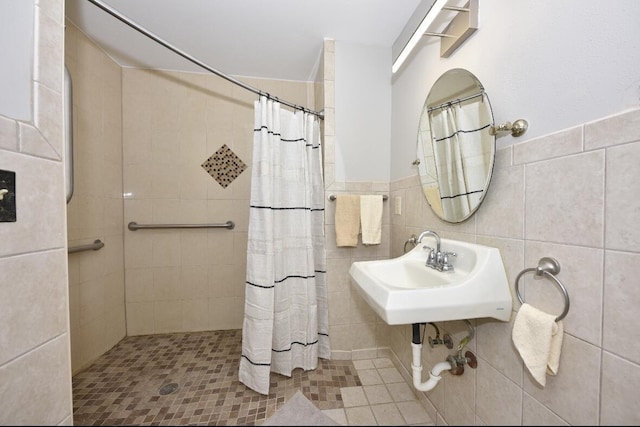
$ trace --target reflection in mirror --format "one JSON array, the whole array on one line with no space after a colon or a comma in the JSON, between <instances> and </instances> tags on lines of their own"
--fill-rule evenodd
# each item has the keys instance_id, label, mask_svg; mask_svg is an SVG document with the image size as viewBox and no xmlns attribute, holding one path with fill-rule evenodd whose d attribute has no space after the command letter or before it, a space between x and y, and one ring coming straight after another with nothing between
<instances>
[{"instance_id":1,"label":"reflection in mirror","mask_svg":"<svg viewBox=\"0 0 640 427\"><path fill-rule=\"evenodd\" d=\"M494 121L488 97L482 85L474 75L464 69L452 69L443 74L434 84L427 97L420 117L417 146L417 152L421 185L425 196L434 213L442 219L449 222L461 222L467 219L478 209L486 194L490 182L495 154L495 137L489 133Z\"/></svg>"}]
</instances>

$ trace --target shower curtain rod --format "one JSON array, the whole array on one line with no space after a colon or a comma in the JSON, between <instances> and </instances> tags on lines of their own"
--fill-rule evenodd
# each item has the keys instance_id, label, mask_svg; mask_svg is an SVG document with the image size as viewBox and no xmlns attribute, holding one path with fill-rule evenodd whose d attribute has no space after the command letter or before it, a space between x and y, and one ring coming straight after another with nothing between
<instances>
[{"instance_id":1,"label":"shower curtain rod","mask_svg":"<svg viewBox=\"0 0 640 427\"><path fill-rule=\"evenodd\" d=\"M451 104L460 103L474 98L483 96L485 94L483 90L481 92L462 98L455 99L451 101L445 102L441 104L430 107L429 107L427 111L430 112L437 109L441 109L453 105Z\"/></svg>"},{"instance_id":2,"label":"shower curtain rod","mask_svg":"<svg viewBox=\"0 0 640 427\"><path fill-rule=\"evenodd\" d=\"M97 0L87 0L101 9L127 25L191 62L230 82L235 84L260 96L265 96L289 107L312 114L323 120L324 116L323 112L314 111L279 98L246 84L211 67L172 45L153 33L132 21L114 9Z\"/></svg>"}]
</instances>

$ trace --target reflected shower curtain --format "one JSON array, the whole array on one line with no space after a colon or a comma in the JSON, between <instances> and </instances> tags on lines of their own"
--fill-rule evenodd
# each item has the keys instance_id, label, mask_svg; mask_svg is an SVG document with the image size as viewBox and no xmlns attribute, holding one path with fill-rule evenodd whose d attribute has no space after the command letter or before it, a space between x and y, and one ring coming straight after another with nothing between
<instances>
[{"instance_id":1,"label":"reflected shower curtain","mask_svg":"<svg viewBox=\"0 0 640 427\"><path fill-rule=\"evenodd\" d=\"M475 134L484 130L490 125L491 119L482 115L479 105L484 101L484 94L481 102L468 103L464 105L456 104L450 105L430 113L435 160L441 197L443 213L448 217L464 218L471 213L472 207L476 206L482 197L490 164L485 161L485 153L486 147L479 143Z\"/></svg>"},{"instance_id":2,"label":"reflected shower curtain","mask_svg":"<svg viewBox=\"0 0 640 427\"><path fill-rule=\"evenodd\" d=\"M245 307L242 336L242 354L240 360L239 381L261 394L269 394L270 371L290 377L295 368L310 370L317 368L319 358L330 358L324 238L324 187L322 178L320 134L318 121L314 116L300 111L292 112L281 109L279 103L262 96L255 103L255 117L250 209L248 235Z\"/></svg>"}]
</instances>

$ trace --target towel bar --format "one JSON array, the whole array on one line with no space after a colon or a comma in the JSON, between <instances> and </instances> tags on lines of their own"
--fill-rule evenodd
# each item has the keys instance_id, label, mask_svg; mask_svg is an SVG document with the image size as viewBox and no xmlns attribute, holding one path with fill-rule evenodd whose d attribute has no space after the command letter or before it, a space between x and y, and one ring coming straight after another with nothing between
<instances>
[{"instance_id":1,"label":"towel bar","mask_svg":"<svg viewBox=\"0 0 640 427\"><path fill-rule=\"evenodd\" d=\"M528 268L520 272L516 278L515 283L515 289L518 299L522 305L524 302L519 290L519 280L522 275L533 270L537 276L545 275L551 279L552 279L562 292L564 297L565 305L563 312L556 318L556 321L562 320L568 313L570 306L570 301L568 293L564 285L559 281L555 275L559 273L560 269L560 264L556 259L549 257L544 257L539 260L538 266L534 268Z\"/></svg>"}]
</instances>

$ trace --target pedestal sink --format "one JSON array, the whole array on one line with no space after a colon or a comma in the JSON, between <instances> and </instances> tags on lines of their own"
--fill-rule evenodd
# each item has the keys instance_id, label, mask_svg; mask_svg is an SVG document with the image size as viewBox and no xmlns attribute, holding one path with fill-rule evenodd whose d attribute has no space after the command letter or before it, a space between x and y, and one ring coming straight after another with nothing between
<instances>
[{"instance_id":1,"label":"pedestal sink","mask_svg":"<svg viewBox=\"0 0 640 427\"><path fill-rule=\"evenodd\" d=\"M453 257L453 271L440 271L425 265L429 251L421 244L402 256L393 259L353 262L349 272L355 286L360 294L380 317L389 325L423 323L488 317L503 321L509 321L512 308L512 297L501 256L497 248L449 239L441 239L442 251L453 252L457 255Z\"/></svg>"}]
</instances>

